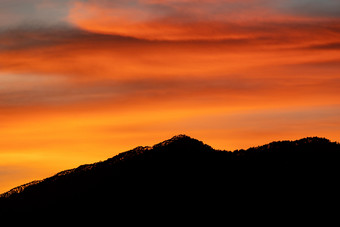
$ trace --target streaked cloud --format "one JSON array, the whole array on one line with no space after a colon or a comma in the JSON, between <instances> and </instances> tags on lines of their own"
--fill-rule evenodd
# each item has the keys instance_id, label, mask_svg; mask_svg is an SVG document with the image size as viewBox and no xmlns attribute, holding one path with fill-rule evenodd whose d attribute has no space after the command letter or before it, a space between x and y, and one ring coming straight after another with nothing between
<instances>
[{"instance_id":1,"label":"streaked cloud","mask_svg":"<svg viewBox=\"0 0 340 227\"><path fill-rule=\"evenodd\" d=\"M79 27L85 30L107 34L116 34L141 38L161 40L164 39L170 40L201 39L217 39L240 38L276 36L279 33L286 35L288 31L292 35L299 33L301 38L308 37L311 30L328 27L332 23L338 33L339 30L338 23L333 21L333 16L320 18L319 15L327 12L332 13L338 4L331 0L327 0L321 4L319 1L307 0L303 2L275 0L274 1L264 0L220 1L144 1L131 0L127 1L97 1L75 2L74 7L70 10L69 21ZM312 9L316 9L314 15ZM309 8L311 13L307 13ZM297 35L292 38L298 38Z\"/></svg>"}]
</instances>

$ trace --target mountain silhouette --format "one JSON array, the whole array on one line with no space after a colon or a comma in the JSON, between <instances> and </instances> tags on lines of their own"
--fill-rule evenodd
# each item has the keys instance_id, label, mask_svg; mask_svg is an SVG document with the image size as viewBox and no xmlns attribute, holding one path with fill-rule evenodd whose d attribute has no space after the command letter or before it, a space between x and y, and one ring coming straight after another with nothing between
<instances>
[{"instance_id":1,"label":"mountain silhouette","mask_svg":"<svg viewBox=\"0 0 340 227\"><path fill-rule=\"evenodd\" d=\"M77 168L64 171L46 179L29 183L15 188L0 196L0 211L24 211L39 212L47 209L89 212L99 214L104 210L114 212L125 210L141 212L150 209L157 211L174 206L178 209L206 209L217 205L225 207L229 206L238 209L246 204L255 204L269 202L273 200L277 203L291 201L292 196L308 202L310 194L321 193L320 187L329 195L337 186L337 181L340 171L340 144L322 138L314 137L305 138L300 140L273 142L269 144L244 150L226 151L216 150L200 141L184 135L180 135L150 147L139 147L117 155L104 161L81 166Z\"/></svg>"}]
</instances>

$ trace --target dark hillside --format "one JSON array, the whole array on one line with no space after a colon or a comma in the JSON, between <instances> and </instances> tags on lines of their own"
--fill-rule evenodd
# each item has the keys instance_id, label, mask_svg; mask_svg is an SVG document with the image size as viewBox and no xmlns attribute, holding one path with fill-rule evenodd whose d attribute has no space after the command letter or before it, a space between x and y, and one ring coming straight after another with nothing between
<instances>
[{"instance_id":1,"label":"dark hillside","mask_svg":"<svg viewBox=\"0 0 340 227\"><path fill-rule=\"evenodd\" d=\"M340 145L323 138L307 138L295 141L288 141L274 142L264 146L231 152L215 150L202 142L183 135L180 135L151 147L138 147L102 162L80 166L78 168L61 172L52 177L16 188L9 192L2 195L0 199L0 209L8 211L15 210L21 210L40 211L46 209L56 209L98 212L102 209L108 210L141 209L145 204L162 209L167 206L178 204L191 207L200 207L207 203L220 202L224 204L242 204L254 200L269 201L273 199L282 200L303 191L313 192L313 188L320 187L332 189L337 182L340 171Z\"/></svg>"}]
</instances>

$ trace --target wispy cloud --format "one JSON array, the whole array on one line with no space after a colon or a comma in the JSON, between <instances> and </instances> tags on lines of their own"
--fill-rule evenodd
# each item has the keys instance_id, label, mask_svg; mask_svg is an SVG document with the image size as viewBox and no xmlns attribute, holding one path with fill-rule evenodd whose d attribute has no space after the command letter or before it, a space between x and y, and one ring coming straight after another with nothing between
<instances>
[{"instance_id":1,"label":"wispy cloud","mask_svg":"<svg viewBox=\"0 0 340 227\"><path fill-rule=\"evenodd\" d=\"M337 47L337 42L331 42L338 37L332 35L338 31L328 24L320 28L316 36L310 35L309 40L286 38L294 28L284 26L280 28L273 27L273 31L286 31L275 37L265 36L265 28L252 28L264 37L253 37L236 39L188 41L184 40L168 41L154 41L109 34L100 34L80 30L69 26L53 27L30 27L7 30L0 33L1 49L0 57L2 74L0 74L2 106L7 105L70 105L76 103L104 101L134 100L140 97L147 97L151 100L162 97L163 101L176 97L196 97L203 95L214 97L218 95L235 99L242 96L262 97L271 93L279 99L290 99L289 91L294 91L296 85L300 84L300 94L312 95L311 86L321 91L328 82L320 83L316 73L322 73L324 78L336 77L337 65L340 55L334 51ZM315 28L315 27L299 27L302 32ZM288 93L285 97L281 95L280 90ZM329 81L329 86L333 87L336 83ZM323 67L334 62L333 67Z\"/></svg>"},{"instance_id":2,"label":"wispy cloud","mask_svg":"<svg viewBox=\"0 0 340 227\"><path fill-rule=\"evenodd\" d=\"M159 40L162 39L174 40L191 39L216 39L239 38L278 36L278 32L286 36L288 32L294 38L299 38L295 33L299 33L301 38L309 37L313 30L325 29L335 17L320 17L318 12L322 14L327 12L332 13L338 4L333 1L320 2L311 0L302 2L276 0L272 1L264 0L226 1L142 1L130 0L128 1L97 1L75 2L73 7L70 12L69 21L79 27L86 30L107 34L120 34L120 35ZM339 31L338 22L332 22L337 32ZM316 9L314 15L312 9ZM309 8L311 13L307 13Z\"/></svg>"}]
</instances>

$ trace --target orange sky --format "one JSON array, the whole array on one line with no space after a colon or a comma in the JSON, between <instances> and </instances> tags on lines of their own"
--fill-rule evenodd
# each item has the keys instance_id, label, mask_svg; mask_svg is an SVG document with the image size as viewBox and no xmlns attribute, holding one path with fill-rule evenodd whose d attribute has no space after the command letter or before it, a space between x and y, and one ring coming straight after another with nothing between
<instances>
[{"instance_id":1,"label":"orange sky","mask_svg":"<svg viewBox=\"0 0 340 227\"><path fill-rule=\"evenodd\" d=\"M65 0L58 2L37 0L21 1L16 2L4 1L6 14L0 12L3 18L16 18L16 24L0 23L0 192L35 179L41 179L64 169L105 159L140 145L152 145L175 135L184 133L201 140L216 148L231 150L260 145L276 140L295 139L310 136L326 137L339 142L340 121L340 19L336 1L303 0L299 1L289 0L220 0L187 0L69 1Z\"/></svg>"}]
</instances>

